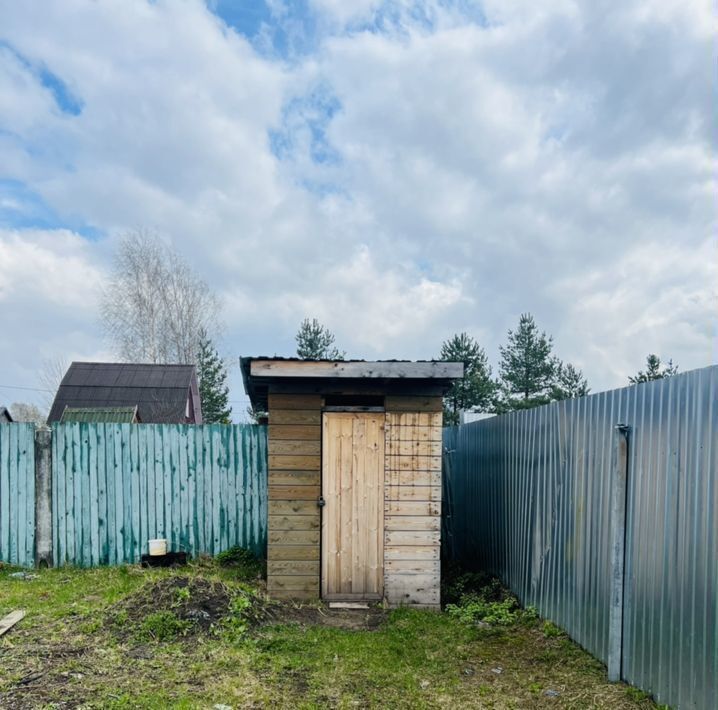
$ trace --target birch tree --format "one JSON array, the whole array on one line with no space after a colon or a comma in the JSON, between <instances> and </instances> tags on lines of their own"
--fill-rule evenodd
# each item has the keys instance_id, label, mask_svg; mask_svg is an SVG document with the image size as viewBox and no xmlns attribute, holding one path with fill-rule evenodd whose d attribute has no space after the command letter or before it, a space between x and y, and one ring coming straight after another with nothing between
<instances>
[{"instance_id":1,"label":"birch tree","mask_svg":"<svg viewBox=\"0 0 718 710\"><path fill-rule=\"evenodd\" d=\"M155 234L144 230L137 230L127 234L122 240L116 253L111 274L102 296L101 315L104 328L121 360L130 362L195 364L202 330L212 333L216 331L220 303L208 286L192 269L182 257L159 240Z\"/></svg>"}]
</instances>

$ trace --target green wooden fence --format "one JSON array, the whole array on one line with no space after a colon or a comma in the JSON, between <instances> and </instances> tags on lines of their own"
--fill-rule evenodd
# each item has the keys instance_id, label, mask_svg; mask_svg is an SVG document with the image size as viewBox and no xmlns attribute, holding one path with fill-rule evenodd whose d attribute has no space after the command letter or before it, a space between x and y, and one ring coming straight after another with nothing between
<instances>
[{"instance_id":1,"label":"green wooden fence","mask_svg":"<svg viewBox=\"0 0 718 710\"><path fill-rule=\"evenodd\" d=\"M34 560L35 530L35 517L34 436L34 426L30 424L11 423L13 424L0 424L0 561L21 566L33 565Z\"/></svg>"},{"instance_id":2,"label":"green wooden fence","mask_svg":"<svg viewBox=\"0 0 718 710\"><path fill-rule=\"evenodd\" d=\"M215 554L236 545L246 546L262 556L265 552L267 511L267 459L266 428L249 425L151 425L70 423L53 426L53 480L52 495L54 561L56 565L70 564L86 566L137 562L147 550L147 540L167 537L170 550L189 552L192 556L202 553Z\"/></svg>"}]
</instances>

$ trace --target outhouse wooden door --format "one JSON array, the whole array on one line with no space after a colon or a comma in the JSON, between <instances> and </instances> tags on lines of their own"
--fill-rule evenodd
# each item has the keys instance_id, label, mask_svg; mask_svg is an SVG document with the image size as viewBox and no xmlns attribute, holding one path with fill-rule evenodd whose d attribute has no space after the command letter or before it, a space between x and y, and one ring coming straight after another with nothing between
<instances>
[{"instance_id":1,"label":"outhouse wooden door","mask_svg":"<svg viewBox=\"0 0 718 710\"><path fill-rule=\"evenodd\" d=\"M323 419L322 461L322 495L324 502L322 513L321 588L323 598L329 600L381 600L383 592L384 449L385 414L381 412L324 412Z\"/></svg>"}]
</instances>

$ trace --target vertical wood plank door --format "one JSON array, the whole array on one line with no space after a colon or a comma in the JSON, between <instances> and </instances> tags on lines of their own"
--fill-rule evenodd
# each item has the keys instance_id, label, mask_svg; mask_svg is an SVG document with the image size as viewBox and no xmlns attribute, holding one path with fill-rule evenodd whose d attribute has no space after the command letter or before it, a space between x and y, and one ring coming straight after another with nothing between
<instances>
[{"instance_id":1,"label":"vertical wood plank door","mask_svg":"<svg viewBox=\"0 0 718 710\"><path fill-rule=\"evenodd\" d=\"M322 513L322 531L321 578L322 598L329 600L375 600L383 597L383 578L384 458L385 448L384 439L385 413L333 412L323 414L322 438L322 493L325 503Z\"/></svg>"}]
</instances>

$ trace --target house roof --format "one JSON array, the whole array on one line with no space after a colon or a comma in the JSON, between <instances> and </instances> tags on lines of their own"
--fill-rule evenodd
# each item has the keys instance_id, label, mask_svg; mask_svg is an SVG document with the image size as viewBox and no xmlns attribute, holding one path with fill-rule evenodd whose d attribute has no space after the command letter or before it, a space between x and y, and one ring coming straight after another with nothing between
<instances>
[{"instance_id":1,"label":"house roof","mask_svg":"<svg viewBox=\"0 0 718 710\"><path fill-rule=\"evenodd\" d=\"M10 423L14 421L8 409L4 406L0 406L0 422Z\"/></svg>"},{"instance_id":2,"label":"house roof","mask_svg":"<svg viewBox=\"0 0 718 710\"><path fill-rule=\"evenodd\" d=\"M129 406L127 407L65 407L60 419L60 423L75 422L98 423L136 423L138 420L138 406Z\"/></svg>"},{"instance_id":3,"label":"house roof","mask_svg":"<svg viewBox=\"0 0 718 710\"><path fill-rule=\"evenodd\" d=\"M452 380L463 377L464 367L462 362L390 360L373 361L359 360L308 360L297 358L243 357L240 361L245 389L254 407L265 408L269 384L305 381L332 383L334 387L341 387L342 383L366 386L371 381L386 386L402 383L409 387L419 388L429 382L448 388Z\"/></svg>"},{"instance_id":4,"label":"house roof","mask_svg":"<svg viewBox=\"0 0 718 710\"><path fill-rule=\"evenodd\" d=\"M196 371L194 365L166 365L122 363L101 363L73 362L62 380L48 417L48 423L60 421L66 407L79 408L137 407L140 420L145 423L180 423L186 421L186 410L190 392L197 393ZM201 410L198 396L193 396L196 423L201 423Z\"/></svg>"}]
</instances>

